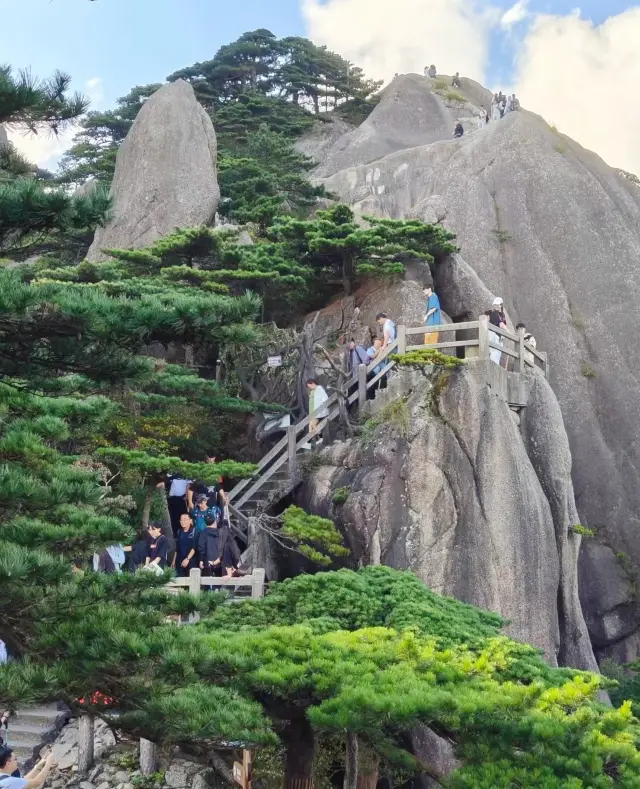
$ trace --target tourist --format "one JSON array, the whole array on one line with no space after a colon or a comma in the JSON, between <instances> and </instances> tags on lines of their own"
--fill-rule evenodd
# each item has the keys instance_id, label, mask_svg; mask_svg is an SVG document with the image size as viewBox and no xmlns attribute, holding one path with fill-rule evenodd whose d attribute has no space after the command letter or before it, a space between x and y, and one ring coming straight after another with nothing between
<instances>
[{"instance_id":1,"label":"tourist","mask_svg":"<svg viewBox=\"0 0 640 789\"><path fill-rule=\"evenodd\" d=\"M428 71L428 76L433 79L435 79L437 75L437 71L435 65L432 64L429 68Z\"/></svg>"},{"instance_id":2,"label":"tourist","mask_svg":"<svg viewBox=\"0 0 640 789\"><path fill-rule=\"evenodd\" d=\"M148 541L147 543L148 533L145 529L138 533L136 541L132 545L122 548L127 555L125 569L131 572L135 572L139 567L144 566L148 551Z\"/></svg>"},{"instance_id":3,"label":"tourist","mask_svg":"<svg viewBox=\"0 0 640 789\"><path fill-rule=\"evenodd\" d=\"M168 542L167 538L162 532L162 527L158 522L154 522L148 525L147 546L147 555L145 561L145 568L157 571L168 567Z\"/></svg>"},{"instance_id":4,"label":"tourist","mask_svg":"<svg viewBox=\"0 0 640 789\"><path fill-rule=\"evenodd\" d=\"M328 399L328 395L323 387L319 385L316 379L311 378L306 381L306 386L309 392L309 414L311 417L309 424L309 434L313 433L322 419L326 419L329 414L327 409L324 405ZM321 444L323 440L321 436L316 440L316 445ZM308 441L302 448L310 448Z\"/></svg>"},{"instance_id":5,"label":"tourist","mask_svg":"<svg viewBox=\"0 0 640 789\"><path fill-rule=\"evenodd\" d=\"M479 114L477 120L477 126L478 130L482 130L489 121L488 115L486 110L482 109Z\"/></svg>"},{"instance_id":6,"label":"tourist","mask_svg":"<svg viewBox=\"0 0 640 789\"><path fill-rule=\"evenodd\" d=\"M496 121L500 120L500 101L499 94L495 93L492 101L491 108L491 120L495 122Z\"/></svg>"},{"instance_id":7,"label":"tourist","mask_svg":"<svg viewBox=\"0 0 640 789\"><path fill-rule=\"evenodd\" d=\"M492 308L489 312L489 323L502 329L507 330L506 319L504 313L503 299L500 297L496 297L493 302ZM500 349L490 347L490 351L489 355L491 360L499 365L501 364L502 352ZM490 329L489 334L490 343L501 346L503 345L503 337Z\"/></svg>"},{"instance_id":8,"label":"tourist","mask_svg":"<svg viewBox=\"0 0 640 789\"><path fill-rule=\"evenodd\" d=\"M520 110L520 102L515 93L512 95L513 111L517 111Z\"/></svg>"},{"instance_id":9,"label":"tourist","mask_svg":"<svg viewBox=\"0 0 640 789\"><path fill-rule=\"evenodd\" d=\"M186 517L189 517L195 528L195 533L198 534L206 528L205 519L208 515L214 517L219 525L222 517L222 512L220 508L217 504L210 505L208 496L205 494L198 494L196 498L196 505ZM181 528L182 526L182 519L185 515L181 516Z\"/></svg>"},{"instance_id":10,"label":"tourist","mask_svg":"<svg viewBox=\"0 0 640 789\"><path fill-rule=\"evenodd\" d=\"M382 327L383 335L383 347L391 344L395 341L396 335L396 326L386 313L381 312L376 315L376 322Z\"/></svg>"},{"instance_id":11,"label":"tourist","mask_svg":"<svg viewBox=\"0 0 640 789\"><path fill-rule=\"evenodd\" d=\"M359 364L368 364L370 361L366 350L362 345L356 344L352 338L349 343L346 358L347 370L352 377L357 375Z\"/></svg>"},{"instance_id":12,"label":"tourist","mask_svg":"<svg viewBox=\"0 0 640 789\"><path fill-rule=\"evenodd\" d=\"M426 284L423 291L426 298L424 322L427 327L440 325L441 321L441 314L439 298L434 292L431 284ZM427 331L424 336L424 345L431 345L439 343L439 331Z\"/></svg>"},{"instance_id":13,"label":"tourist","mask_svg":"<svg viewBox=\"0 0 640 789\"><path fill-rule=\"evenodd\" d=\"M18 766L17 760L11 748L4 745L0 747L0 789L35 789L44 783L52 770L56 765L50 752L45 759L41 759L30 772L23 777L19 777Z\"/></svg>"},{"instance_id":14,"label":"tourist","mask_svg":"<svg viewBox=\"0 0 640 789\"><path fill-rule=\"evenodd\" d=\"M461 87L459 72L456 72L455 76L452 79L452 87L458 88L462 88Z\"/></svg>"},{"instance_id":15,"label":"tourist","mask_svg":"<svg viewBox=\"0 0 640 789\"><path fill-rule=\"evenodd\" d=\"M383 348L383 340L380 338L375 338L372 345L366 351L369 363L370 364L378 358L382 354ZM371 400L375 398L375 393L378 389L382 389L386 388L387 384L386 376L381 376L367 391L367 399ZM382 371L384 364L381 362L372 369L368 375L368 380L371 380Z\"/></svg>"},{"instance_id":16,"label":"tourist","mask_svg":"<svg viewBox=\"0 0 640 789\"><path fill-rule=\"evenodd\" d=\"M524 323L521 322L516 325L516 332L518 333L522 330L524 333L524 340L526 344L535 349L537 345L535 337L529 332L528 332ZM529 362L531 366L535 366L535 362L534 355L529 351L525 349L525 360Z\"/></svg>"},{"instance_id":17,"label":"tourist","mask_svg":"<svg viewBox=\"0 0 640 789\"><path fill-rule=\"evenodd\" d=\"M454 130L453 137L455 138L459 138L463 136L464 134L464 128L460 120L457 120L456 123Z\"/></svg>"},{"instance_id":18,"label":"tourist","mask_svg":"<svg viewBox=\"0 0 640 789\"><path fill-rule=\"evenodd\" d=\"M216 483L207 483L202 480L196 480L189 483L187 490L187 510L192 511L196 502L196 496L206 494L210 506L221 504L221 500L224 495L223 484L223 478L219 475ZM218 459L214 456L205 456L205 463L210 464L215 464Z\"/></svg>"},{"instance_id":19,"label":"tourist","mask_svg":"<svg viewBox=\"0 0 640 789\"><path fill-rule=\"evenodd\" d=\"M216 519L211 516L207 516L205 523L205 530L200 533L197 538L197 550L199 566L205 576L209 577L214 576L219 576L221 573L221 561L220 540L221 534Z\"/></svg>"},{"instance_id":20,"label":"tourist","mask_svg":"<svg viewBox=\"0 0 640 789\"><path fill-rule=\"evenodd\" d=\"M180 528L180 516L187 511L187 505L186 496L189 485L192 481L184 478L176 474L170 474L165 477L164 483L159 483L158 488L164 485L167 490L167 499L172 530L175 538Z\"/></svg>"},{"instance_id":21,"label":"tourist","mask_svg":"<svg viewBox=\"0 0 640 789\"><path fill-rule=\"evenodd\" d=\"M176 553L172 566L176 569L178 577L185 577L189 575L191 569L196 566L196 529L190 515L182 514L180 521L180 531L177 536ZM203 523L203 531L207 524Z\"/></svg>"},{"instance_id":22,"label":"tourist","mask_svg":"<svg viewBox=\"0 0 640 789\"><path fill-rule=\"evenodd\" d=\"M125 553L122 545L112 545L103 551L93 556L93 568L94 572L99 572L109 574L122 573L122 567L125 563Z\"/></svg>"}]
</instances>

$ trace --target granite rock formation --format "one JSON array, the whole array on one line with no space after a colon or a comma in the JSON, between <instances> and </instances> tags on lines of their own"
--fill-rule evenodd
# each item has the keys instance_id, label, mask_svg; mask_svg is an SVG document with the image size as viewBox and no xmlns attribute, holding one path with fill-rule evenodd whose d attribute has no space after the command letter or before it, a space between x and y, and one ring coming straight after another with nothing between
<instances>
[{"instance_id":1,"label":"granite rock formation","mask_svg":"<svg viewBox=\"0 0 640 789\"><path fill-rule=\"evenodd\" d=\"M397 218L416 217L439 222L456 234L464 262L454 256L434 274L444 309L456 320L488 307L487 294L501 293L511 316L526 323L550 357L551 383L560 403L573 457L573 482L580 523L596 531L597 541L627 559L627 571L637 583L640 573L640 488L636 481L640 467L640 347L638 343L637 310L640 293L640 187L533 114L521 110L457 140L415 141L396 135L392 146L368 124L360 146L328 160L343 168L320 181L359 212ZM596 571L603 581L582 599L590 608L586 616L599 633L599 646L605 650L619 642L623 654L640 654L636 634L628 634L630 623L637 621L636 601L624 609L625 625L613 629L593 622L619 606L620 601L606 563ZM440 128L441 114L435 94L431 103L426 98L420 106L432 109L431 128ZM411 115L412 109L399 102L395 116ZM631 637L636 647L621 642Z\"/></svg>"},{"instance_id":2,"label":"granite rock formation","mask_svg":"<svg viewBox=\"0 0 640 789\"><path fill-rule=\"evenodd\" d=\"M217 178L217 153L216 136L211 120L196 99L193 89L187 82L179 80L164 86L145 102L117 155L115 176L112 184L113 214L106 226L97 230L86 259L96 262L104 258L102 250L107 248L140 248L153 242L179 227L192 227L212 223L219 201L220 193Z\"/></svg>"}]
</instances>

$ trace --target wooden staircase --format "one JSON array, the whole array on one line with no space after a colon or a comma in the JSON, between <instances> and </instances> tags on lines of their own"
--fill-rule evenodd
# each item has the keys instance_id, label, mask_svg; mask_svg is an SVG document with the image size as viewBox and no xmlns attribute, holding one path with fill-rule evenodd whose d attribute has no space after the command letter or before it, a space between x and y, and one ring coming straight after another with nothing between
<instances>
[{"instance_id":1,"label":"wooden staircase","mask_svg":"<svg viewBox=\"0 0 640 789\"><path fill-rule=\"evenodd\" d=\"M474 358L486 363L488 385L506 401L522 408L526 402L526 384L521 375L528 368L540 368L548 378L549 371L547 356L525 343L523 330L516 334L491 325L491 332L506 339L505 345L495 345L491 340L488 318L485 314L476 321L429 326L429 331L447 335L447 340L434 344L421 344L426 327L407 328L401 325L397 327L397 338L385 348L381 357L368 365L360 364L357 374L341 386L340 392L333 393L319 410L328 410L328 416L322 419L312 432L307 428L315 415L311 414L295 425L289 426L286 434L260 461L253 476L239 482L229 493L231 528L248 543L249 518L267 510L293 491L302 479L300 457L308 452L305 447L309 440L320 434L328 423L340 417L340 399L346 408L357 401L361 413L366 403L368 391L393 369L395 362L388 360L383 370L369 380L370 373L390 354L404 355L407 351L407 340L410 339L410 350L431 349L450 353L452 349L464 348L466 359ZM512 359L517 372L510 373L489 361L491 348L500 350L503 355ZM464 332L464 338L459 340L457 332ZM413 337L417 337L418 341L411 342Z\"/></svg>"}]
</instances>

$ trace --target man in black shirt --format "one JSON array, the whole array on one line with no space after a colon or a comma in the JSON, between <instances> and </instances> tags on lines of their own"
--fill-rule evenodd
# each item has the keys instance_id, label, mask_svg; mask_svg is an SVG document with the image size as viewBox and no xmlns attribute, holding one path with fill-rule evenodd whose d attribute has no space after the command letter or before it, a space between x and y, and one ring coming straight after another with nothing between
<instances>
[{"instance_id":1,"label":"man in black shirt","mask_svg":"<svg viewBox=\"0 0 640 789\"><path fill-rule=\"evenodd\" d=\"M206 516L205 520L206 526L205 530L199 533L197 540L197 549L200 568L205 576L219 576L222 574L221 557L222 550L221 539L221 535L215 518L211 516Z\"/></svg>"},{"instance_id":2,"label":"man in black shirt","mask_svg":"<svg viewBox=\"0 0 640 789\"><path fill-rule=\"evenodd\" d=\"M179 577L184 577L189 576L190 570L197 565L195 559L196 554L195 529L190 514L182 514L180 521L180 530L177 536L176 545L176 556L173 563Z\"/></svg>"},{"instance_id":3,"label":"man in black shirt","mask_svg":"<svg viewBox=\"0 0 640 789\"><path fill-rule=\"evenodd\" d=\"M166 537L162 533L162 526L156 522L149 524L147 540L147 556L145 562L145 567L158 567L163 569L167 567L168 542Z\"/></svg>"}]
</instances>

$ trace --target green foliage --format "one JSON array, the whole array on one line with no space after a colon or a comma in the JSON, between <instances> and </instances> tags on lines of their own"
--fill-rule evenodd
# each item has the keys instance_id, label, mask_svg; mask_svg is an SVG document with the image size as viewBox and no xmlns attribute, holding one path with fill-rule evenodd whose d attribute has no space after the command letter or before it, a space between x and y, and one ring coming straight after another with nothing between
<instances>
[{"instance_id":1,"label":"green foliage","mask_svg":"<svg viewBox=\"0 0 640 789\"><path fill-rule=\"evenodd\" d=\"M97 189L87 196L71 196L66 191L46 189L39 181L29 178L21 178L14 181L0 182L0 254L26 257L36 251L55 249L68 244L92 231L106 220L112 203L105 190Z\"/></svg>"},{"instance_id":2,"label":"green foliage","mask_svg":"<svg viewBox=\"0 0 640 789\"><path fill-rule=\"evenodd\" d=\"M455 236L438 226L429 225L417 220L395 220L364 217L369 227L362 227L356 222L352 210L344 205L337 205L327 210L318 212L313 219L301 221L290 217L280 217L267 229L267 238L280 243L289 255L308 268L320 285L326 287L326 282L340 282L348 294L361 276L396 276L404 271L403 260L418 259L432 263L457 249L451 242Z\"/></svg>"},{"instance_id":3,"label":"green foliage","mask_svg":"<svg viewBox=\"0 0 640 789\"><path fill-rule=\"evenodd\" d=\"M154 789L163 785L164 781L164 772L156 772L149 775L132 775L130 783L137 789Z\"/></svg>"},{"instance_id":4,"label":"green foliage","mask_svg":"<svg viewBox=\"0 0 640 789\"><path fill-rule=\"evenodd\" d=\"M591 364L587 362L583 362L581 366L581 372L582 376L588 379L592 379L597 377L597 372Z\"/></svg>"},{"instance_id":5,"label":"green foliage","mask_svg":"<svg viewBox=\"0 0 640 789\"><path fill-rule=\"evenodd\" d=\"M41 79L35 78L27 68L16 72L7 64L0 66L0 125L17 128L35 133L41 131L57 134L87 110L88 104L87 98L78 94L68 95L71 77L57 70L51 78Z\"/></svg>"},{"instance_id":6,"label":"green foliage","mask_svg":"<svg viewBox=\"0 0 640 789\"><path fill-rule=\"evenodd\" d=\"M609 695L613 704L617 707L627 701L631 701L633 713L636 717L640 715L640 662L634 662L630 664L622 665L610 658L606 658L600 662L600 671L607 678L616 682L613 686L609 688Z\"/></svg>"},{"instance_id":7,"label":"green foliage","mask_svg":"<svg viewBox=\"0 0 640 789\"><path fill-rule=\"evenodd\" d=\"M500 244L505 244L512 240L512 239L508 232L500 229L491 230L496 239Z\"/></svg>"},{"instance_id":8,"label":"green foliage","mask_svg":"<svg viewBox=\"0 0 640 789\"><path fill-rule=\"evenodd\" d=\"M554 150L558 153L563 155L566 151L567 150L565 145L559 143L554 146Z\"/></svg>"},{"instance_id":9,"label":"green foliage","mask_svg":"<svg viewBox=\"0 0 640 789\"><path fill-rule=\"evenodd\" d=\"M309 514L297 506L289 506L281 516L282 524L279 534L294 543L298 552L320 565L327 566L331 564L332 558L346 557L349 553L342 543L342 537L331 520Z\"/></svg>"},{"instance_id":10,"label":"green foliage","mask_svg":"<svg viewBox=\"0 0 640 789\"><path fill-rule=\"evenodd\" d=\"M449 86L447 82L443 80L436 80L434 84L434 89L437 91L442 91L446 90L450 87Z\"/></svg>"},{"instance_id":11,"label":"green foliage","mask_svg":"<svg viewBox=\"0 0 640 789\"><path fill-rule=\"evenodd\" d=\"M402 438L407 438L409 429L409 414L406 399L400 398L383 407L379 412L365 422L361 429L360 439L363 444L372 441L378 427L382 425L390 425L397 433Z\"/></svg>"},{"instance_id":12,"label":"green foliage","mask_svg":"<svg viewBox=\"0 0 640 789\"><path fill-rule=\"evenodd\" d=\"M444 97L449 101L453 101L463 103L467 100L459 93L453 90L449 90L444 93Z\"/></svg>"},{"instance_id":13,"label":"green foliage","mask_svg":"<svg viewBox=\"0 0 640 789\"><path fill-rule=\"evenodd\" d=\"M447 369L456 369L464 365L464 360L442 353L436 349L422 348L412 349L410 348L405 355L393 354L389 356L390 360L395 361L399 366L416 367L425 367L430 366Z\"/></svg>"},{"instance_id":14,"label":"green foliage","mask_svg":"<svg viewBox=\"0 0 640 789\"><path fill-rule=\"evenodd\" d=\"M345 503L349 497L351 492L350 488L346 487L340 487L335 490L332 496L332 503L336 505L341 505Z\"/></svg>"},{"instance_id":15,"label":"green foliage","mask_svg":"<svg viewBox=\"0 0 640 789\"><path fill-rule=\"evenodd\" d=\"M570 527L571 532L575 534L580 535L586 537L595 537L595 530L585 527L580 524L575 524Z\"/></svg>"}]
</instances>

